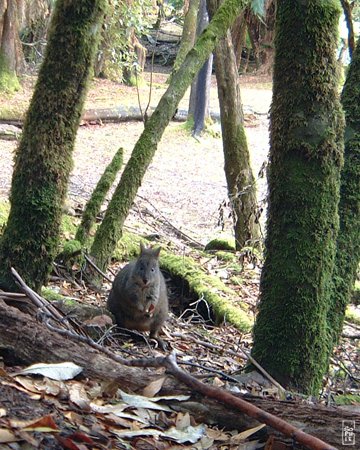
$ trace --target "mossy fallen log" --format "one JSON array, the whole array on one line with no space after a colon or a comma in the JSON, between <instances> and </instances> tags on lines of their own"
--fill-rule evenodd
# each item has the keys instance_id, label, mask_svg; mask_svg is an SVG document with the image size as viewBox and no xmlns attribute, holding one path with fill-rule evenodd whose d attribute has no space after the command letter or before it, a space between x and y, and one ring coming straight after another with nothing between
<instances>
[{"instance_id":1,"label":"mossy fallen log","mask_svg":"<svg viewBox=\"0 0 360 450\"><path fill-rule=\"evenodd\" d=\"M161 268L169 273L172 278L181 278L188 284L190 292L199 298L203 298L211 307L216 318L216 323L219 324L224 321L231 324L242 331L249 331L253 324L250 314L246 311L247 305L240 303L238 297L234 291L226 286L219 278L206 274L203 268L191 257L175 255L163 248L161 252L160 261ZM142 239L138 236L128 233L124 233L123 237L119 241L114 255L116 259L123 259L124 253L129 257L137 256L139 243Z\"/></svg>"}]
</instances>

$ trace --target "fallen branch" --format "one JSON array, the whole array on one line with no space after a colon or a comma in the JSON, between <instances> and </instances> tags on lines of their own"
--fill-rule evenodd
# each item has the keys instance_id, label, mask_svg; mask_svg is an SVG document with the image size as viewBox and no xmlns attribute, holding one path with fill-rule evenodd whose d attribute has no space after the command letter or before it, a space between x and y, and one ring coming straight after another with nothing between
<instances>
[{"instance_id":1,"label":"fallen branch","mask_svg":"<svg viewBox=\"0 0 360 450\"><path fill-rule=\"evenodd\" d=\"M71 361L83 367L85 377L112 381L118 384L124 390L138 392L160 376L158 369L154 370L129 367L130 364L142 367L160 367L165 365L169 371L175 370L165 357L135 360L125 359L127 365L118 363L104 354L103 350L99 351L82 342L76 342L71 335L63 335L50 331L31 316L23 313L0 300L0 353L6 355L5 363L9 364L14 357L14 364L20 360L25 364L29 364L41 362L58 362ZM274 411L277 416L293 421L299 427L329 441L331 445L346 449L341 444L341 433L336 426L343 420L360 420L359 414L338 409L329 409L296 402L288 402L249 396L251 404L259 404L263 410ZM248 418L244 415L239 413L237 397L224 391L220 391L234 399L226 407L214 400L218 394L209 386L211 392L209 396L199 398L199 393L205 394L191 378L188 385L193 389L191 400L187 402L170 402L172 409L191 412L197 422L216 423L222 428L243 430L258 425L253 414ZM189 389L184 386L182 382L187 382L181 374L177 379L167 377L162 389L161 394L189 394ZM265 423L266 411L260 419ZM290 432L293 428L286 428ZM272 430L268 431L273 434Z\"/></svg>"},{"instance_id":2,"label":"fallen branch","mask_svg":"<svg viewBox=\"0 0 360 450\"><path fill-rule=\"evenodd\" d=\"M232 394L222 389L205 384L195 378L178 367L174 354L172 354L164 359L164 364L172 375L195 391L196 391L209 398L212 398L224 404L235 408L260 422L268 425L301 444L306 446L310 449L315 450L336 450L335 448L321 440L302 431L281 419L270 414L240 398L236 397Z\"/></svg>"}]
</instances>

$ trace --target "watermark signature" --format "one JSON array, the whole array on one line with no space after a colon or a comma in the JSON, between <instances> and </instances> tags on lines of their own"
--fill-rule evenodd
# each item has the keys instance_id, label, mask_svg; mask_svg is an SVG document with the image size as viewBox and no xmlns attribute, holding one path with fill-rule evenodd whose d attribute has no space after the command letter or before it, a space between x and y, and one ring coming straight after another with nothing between
<instances>
[{"instance_id":1,"label":"watermark signature","mask_svg":"<svg viewBox=\"0 0 360 450\"><path fill-rule=\"evenodd\" d=\"M342 445L356 446L355 445L355 421L349 420L343 420L342 423Z\"/></svg>"}]
</instances>

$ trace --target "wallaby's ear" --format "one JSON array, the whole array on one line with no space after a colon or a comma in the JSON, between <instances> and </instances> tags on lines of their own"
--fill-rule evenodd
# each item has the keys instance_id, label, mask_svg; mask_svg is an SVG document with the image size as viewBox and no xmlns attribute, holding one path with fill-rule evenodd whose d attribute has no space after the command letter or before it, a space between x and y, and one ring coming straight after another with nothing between
<instances>
[{"instance_id":1,"label":"wallaby's ear","mask_svg":"<svg viewBox=\"0 0 360 450\"><path fill-rule=\"evenodd\" d=\"M157 247L159 248L156 248L152 250L153 254L154 257L158 258L161 250L161 247Z\"/></svg>"},{"instance_id":2,"label":"wallaby's ear","mask_svg":"<svg viewBox=\"0 0 360 450\"><path fill-rule=\"evenodd\" d=\"M146 248L142 242L140 242L140 254L143 254L146 249Z\"/></svg>"}]
</instances>

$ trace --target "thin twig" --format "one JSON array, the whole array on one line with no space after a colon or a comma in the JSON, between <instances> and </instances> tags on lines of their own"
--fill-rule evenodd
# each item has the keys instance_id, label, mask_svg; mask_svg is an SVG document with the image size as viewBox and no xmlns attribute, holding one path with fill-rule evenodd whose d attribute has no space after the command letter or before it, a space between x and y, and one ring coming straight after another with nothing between
<instances>
[{"instance_id":1,"label":"thin twig","mask_svg":"<svg viewBox=\"0 0 360 450\"><path fill-rule=\"evenodd\" d=\"M15 279L17 283L23 291L34 304L39 308L45 311L49 315L59 321L63 321L64 317L57 309L29 287L26 284L15 269L11 267L11 272ZM69 327L71 326L65 322L65 326Z\"/></svg>"},{"instance_id":2,"label":"thin twig","mask_svg":"<svg viewBox=\"0 0 360 450\"><path fill-rule=\"evenodd\" d=\"M112 283L112 280L102 271L101 270L91 259L86 252L85 254L84 252L84 257L85 259L95 270L97 272L106 280L111 283Z\"/></svg>"},{"instance_id":3,"label":"thin twig","mask_svg":"<svg viewBox=\"0 0 360 450\"><path fill-rule=\"evenodd\" d=\"M286 389L277 382L258 362L247 352L243 349L239 347L238 349L242 354L242 356L252 364L274 385L278 388L281 393L286 393ZM216 350L222 351L232 355L233 356L239 356L238 353L230 349L222 347L218 345L202 341L191 336L186 336L187 338L200 345ZM175 337L183 337L185 336L181 333L176 332L172 334Z\"/></svg>"}]
</instances>

